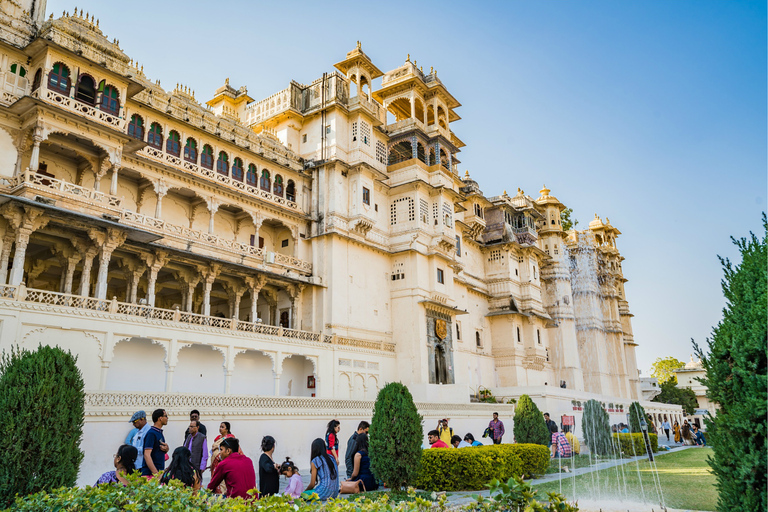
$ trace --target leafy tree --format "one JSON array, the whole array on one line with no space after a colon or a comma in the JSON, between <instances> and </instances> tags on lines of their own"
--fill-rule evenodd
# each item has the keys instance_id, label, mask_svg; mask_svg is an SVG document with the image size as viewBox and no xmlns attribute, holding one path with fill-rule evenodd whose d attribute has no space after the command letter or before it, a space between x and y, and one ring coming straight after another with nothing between
<instances>
[{"instance_id":1,"label":"leafy tree","mask_svg":"<svg viewBox=\"0 0 768 512\"><path fill-rule=\"evenodd\" d=\"M640 420L643 418L647 418L647 415L643 407L639 403L635 401L630 406L628 410L629 418L629 429L631 433L640 433L641 429Z\"/></svg>"},{"instance_id":2,"label":"leafy tree","mask_svg":"<svg viewBox=\"0 0 768 512\"><path fill-rule=\"evenodd\" d=\"M84 384L74 356L56 347L42 346L35 352L12 349L10 354L4 352L0 361L0 451L3 455L3 461L0 465L0 508L11 505L16 494L23 495L75 484L83 454L80 448L84 414Z\"/></svg>"},{"instance_id":3,"label":"leafy tree","mask_svg":"<svg viewBox=\"0 0 768 512\"><path fill-rule=\"evenodd\" d=\"M613 449L612 444L609 418L608 414L597 400L591 399L585 403L582 421L582 431L584 434L585 443L589 446L592 453L605 456L611 454Z\"/></svg>"},{"instance_id":4,"label":"leafy tree","mask_svg":"<svg viewBox=\"0 0 768 512\"><path fill-rule=\"evenodd\" d=\"M418 474L421 457L423 434L423 418L418 413L411 394L406 386L400 383L394 382L386 385L379 392L375 404L370 429L370 455L372 468L376 475L385 482L391 489L399 491L405 488L415 480Z\"/></svg>"},{"instance_id":5,"label":"leafy tree","mask_svg":"<svg viewBox=\"0 0 768 512\"><path fill-rule=\"evenodd\" d=\"M762 218L764 231L762 241L751 232L749 238L731 239L741 252L742 263L735 267L728 259L720 258L724 273L722 288L727 302L722 319L714 329L712 338L707 340L709 354L705 355L694 341L694 347L707 373L701 381L707 388L707 398L721 406L716 416L705 418L709 441L714 450L714 456L708 460L717 479L719 495L718 511L747 510L767 510L766 497L766 452L768 387L766 354L768 342L767 308L768 252L766 241L768 234L768 222L764 213Z\"/></svg>"},{"instance_id":6,"label":"leafy tree","mask_svg":"<svg viewBox=\"0 0 768 512\"><path fill-rule=\"evenodd\" d=\"M673 379L677 382L676 374L674 372L675 369L684 368L685 363L673 357L670 356L665 358L657 358L655 362L652 365L652 369L651 376L658 379L659 386L671 379Z\"/></svg>"},{"instance_id":7,"label":"leafy tree","mask_svg":"<svg viewBox=\"0 0 768 512\"><path fill-rule=\"evenodd\" d=\"M661 393L651 400L655 402L670 404L682 405L686 415L692 415L698 407L698 402L695 393L689 388L681 388L677 387L675 377L668 380L661 385Z\"/></svg>"},{"instance_id":8,"label":"leafy tree","mask_svg":"<svg viewBox=\"0 0 768 512\"><path fill-rule=\"evenodd\" d=\"M513 430L516 443L530 443L544 445L546 446L551 438L551 435L544 419L543 415L530 397L524 394L519 399L515 410L515 414L513 422Z\"/></svg>"},{"instance_id":9,"label":"leafy tree","mask_svg":"<svg viewBox=\"0 0 768 512\"><path fill-rule=\"evenodd\" d=\"M565 208L561 213L561 223L563 231L568 231L578 226L579 222L574 218L572 218L573 210L572 208Z\"/></svg>"}]
</instances>

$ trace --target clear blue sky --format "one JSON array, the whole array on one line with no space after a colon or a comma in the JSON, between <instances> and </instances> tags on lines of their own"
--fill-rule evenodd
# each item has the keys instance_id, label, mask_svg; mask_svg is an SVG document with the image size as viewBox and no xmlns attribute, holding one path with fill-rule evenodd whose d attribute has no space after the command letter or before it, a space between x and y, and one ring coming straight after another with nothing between
<instances>
[{"instance_id":1,"label":"clear blue sky","mask_svg":"<svg viewBox=\"0 0 768 512\"><path fill-rule=\"evenodd\" d=\"M461 172L468 168L487 196L520 187L535 198L543 183L573 210L583 229L596 212L624 232L617 242L623 256L627 295L634 318L639 367L646 376L655 358L671 355L687 362L691 350L690 337L702 342L720 318L722 307L720 255L739 259L729 237L761 231L760 213L766 210L766 1L641 1L367 2L146 1L118 2L87 0L76 4L100 18L102 30L143 66L146 74L170 90L178 81L194 89L199 100L206 101L228 76L233 86L246 85L251 96L258 100L286 87L291 79L307 84L327 71L361 40L364 50L382 71L401 66L407 53L427 70L434 65L442 81L462 104L452 129L468 146L459 154ZM48 10L58 17L75 3L50 0Z\"/></svg>"}]
</instances>

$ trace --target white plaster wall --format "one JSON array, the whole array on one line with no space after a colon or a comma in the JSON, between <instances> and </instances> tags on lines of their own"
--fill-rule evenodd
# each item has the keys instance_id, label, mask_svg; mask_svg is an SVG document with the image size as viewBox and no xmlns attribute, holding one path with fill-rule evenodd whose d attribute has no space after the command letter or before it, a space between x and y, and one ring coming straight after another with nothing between
<instances>
[{"instance_id":1,"label":"white plaster wall","mask_svg":"<svg viewBox=\"0 0 768 512\"><path fill-rule=\"evenodd\" d=\"M273 364L271 358L260 352L256 351L249 351L237 355L231 382L230 393L242 395L274 395L274 388Z\"/></svg>"},{"instance_id":2,"label":"white plaster wall","mask_svg":"<svg viewBox=\"0 0 768 512\"><path fill-rule=\"evenodd\" d=\"M7 177L13 176L15 170L15 166L18 154L14 146L12 138L8 132L1 128L0 129L0 176Z\"/></svg>"},{"instance_id":3,"label":"white plaster wall","mask_svg":"<svg viewBox=\"0 0 768 512\"><path fill-rule=\"evenodd\" d=\"M282 364L282 371L280 383L281 395L286 396L310 396L316 390L307 388L307 377L312 375L314 371L314 367L311 361L301 356L294 355L285 359Z\"/></svg>"},{"instance_id":4,"label":"white plaster wall","mask_svg":"<svg viewBox=\"0 0 768 512\"><path fill-rule=\"evenodd\" d=\"M73 356L77 356L77 365L82 374L86 390L95 390L100 388L101 366L100 356L101 346L100 333L94 334L76 330L58 329L54 327L42 327L38 325L23 325L21 329L23 333L20 344L21 348L31 351L36 350L39 345L57 346L63 350L71 352Z\"/></svg>"},{"instance_id":5,"label":"white plaster wall","mask_svg":"<svg viewBox=\"0 0 768 512\"><path fill-rule=\"evenodd\" d=\"M198 345L183 348L179 353L178 360L174 374L172 390L178 392L223 393L225 386L224 360L222 353L208 346Z\"/></svg>"},{"instance_id":6,"label":"white plaster wall","mask_svg":"<svg viewBox=\"0 0 768 512\"><path fill-rule=\"evenodd\" d=\"M132 338L118 342L114 349L113 358L107 373L106 390L123 391L141 391L152 392L165 391L166 367L164 360L166 356L165 351L161 346L153 344L150 339L136 338Z\"/></svg>"}]
</instances>

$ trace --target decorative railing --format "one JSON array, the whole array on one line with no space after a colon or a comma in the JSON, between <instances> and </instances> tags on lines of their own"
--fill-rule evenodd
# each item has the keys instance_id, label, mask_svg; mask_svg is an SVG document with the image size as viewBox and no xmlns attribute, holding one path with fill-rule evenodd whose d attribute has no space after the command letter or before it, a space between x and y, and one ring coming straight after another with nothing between
<instances>
[{"instance_id":1,"label":"decorative railing","mask_svg":"<svg viewBox=\"0 0 768 512\"><path fill-rule=\"evenodd\" d=\"M382 108L380 104L374 100L366 98L363 94L358 94L358 95L349 99L349 107L352 108L358 104L373 115L377 120L382 120Z\"/></svg>"},{"instance_id":2,"label":"decorative railing","mask_svg":"<svg viewBox=\"0 0 768 512\"><path fill-rule=\"evenodd\" d=\"M178 309L165 309L152 306L102 299L29 288L23 286L0 285L0 301L13 301L40 304L55 307L82 309L116 315L123 315L137 319L172 322L181 325L203 326L207 328L219 329L223 332L236 331L277 338L282 341L293 340L315 343L338 345L394 353L396 344L390 342L366 340L328 335L315 332L298 330L229 318L223 318L182 311Z\"/></svg>"},{"instance_id":3,"label":"decorative railing","mask_svg":"<svg viewBox=\"0 0 768 512\"><path fill-rule=\"evenodd\" d=\"M182 170L194 173L216 183L222 183L230 187L247 193L253 196L287 208L295 211L299 211L297 203L245 183L234 179L228 176L187 161L152 147L147 146L136 152L140 155L165 164L169 164Z\"/></svg>"},{"instance_id":4,"label":"decorative railing","mask_svg":"<svg viewBox=\"0 0 768 512\"><path fill-rule=\"evenodd\" d=\"M122 199L112 195L68 182L32 172L27 168L23 173L9 180L9 187L27 186L33 188L43 188L55 191L63 195L74 197L114 208L120 208L122 204Z\"/></svg>"},{"instance_id":5,"label":"decorative railing","mask_svg":"<svg viewBox=\"0 0 768 512\"><path fill-rule=\"evenodd\" d=\"M42 86L32 93L32 96L56 105L71 112L84 116L122 131L125 125L125 120L115 115L103 111L99 109L58 93Z\"/></svg>"},{"instance_id":6,"label":"decorative railing","mask_svg":"<svg viewBox=\"0 0 768 512\"><path fill-rule=\"evenodd\" d=\"M10 105L16 102L20 97L10 92L6 91L0 91L0 104L6 105Z\"/></svg>"}]
</instances>

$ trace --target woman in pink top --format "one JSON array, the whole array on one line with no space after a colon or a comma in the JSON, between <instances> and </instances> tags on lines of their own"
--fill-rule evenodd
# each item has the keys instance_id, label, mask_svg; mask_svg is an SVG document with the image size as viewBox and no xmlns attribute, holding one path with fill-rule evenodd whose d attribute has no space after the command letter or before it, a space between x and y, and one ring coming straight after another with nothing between
<instances>
[{"instance_id":1,"label":"woman in pink top","mask_svg":"<svg viewBox=\"0 0 768 512\"><path fill-rule=\"evenodd\" d=\"M284 491L284 494L294 498L299 498L303 490L303 483L297 467L294 464L289 457L286 457L286 461L280 466L280 473L290 479L288 485Z\"/></svg>"}]
</instances>

